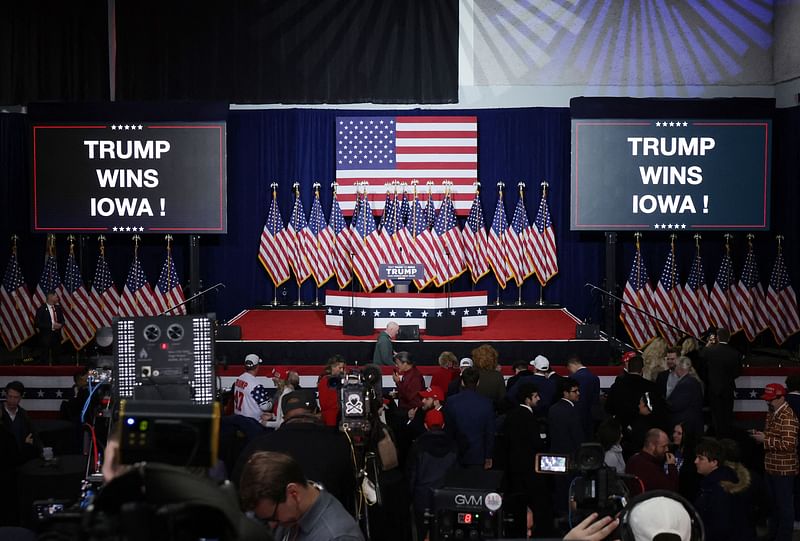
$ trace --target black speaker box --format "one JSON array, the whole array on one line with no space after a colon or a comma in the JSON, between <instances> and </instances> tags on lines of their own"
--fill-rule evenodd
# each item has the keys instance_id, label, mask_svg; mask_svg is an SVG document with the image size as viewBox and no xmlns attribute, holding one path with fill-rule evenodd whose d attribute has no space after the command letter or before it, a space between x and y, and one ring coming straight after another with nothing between
<instances>
[{"instance_id":1,"label":"black speaker box","mask_svg":"<svg viewBox=\"0 0 800 541\"><path fill-rule=\"evenodd\" d=\"M600 336L599 325L595 324L582 324L578 323L576 327L576 339L599 339Z\"/></svg>"},{"instance_id":2,"label":"black speaker box","mask_svg":"<svg viewBox=\"0 0 800 541\"><path fill-rule=\"evenodd\" d=\"M220 325L215 328L215 336L216 340L241 340L241 327L238 325Z\"/></svg>"},{"instance_id":3,"label":"black speaker box","mask_svg":"<svg viewBox=\"0 0 800 541\"><path fill-rule=\"evenodd\" d=\"M433 336L456 336L462 334L462 322L461 317L457 316L455 317L430 317L426 318L426 334Z\"/></svg>"},{"instance_id":4,"label":"black speaker box","mask_svg":"<svg viewBox=\"0 0 800 541\"><path fill-rule=\"evenodd\" d=\"M368 336L374 334L374 325L373 318L354 315L343 315L343 334L350 336Z\"/></svg>"},{"instance_id":5,"label":"black speaker box","mask_svg":"<svg viewBox=\"0 0 800 541\"><path fill-rule=\"evenodd\" d=\"M397 340L419 340L419 325L399 325L399 331L397 336Z\"/></svg>"}]
</instances>

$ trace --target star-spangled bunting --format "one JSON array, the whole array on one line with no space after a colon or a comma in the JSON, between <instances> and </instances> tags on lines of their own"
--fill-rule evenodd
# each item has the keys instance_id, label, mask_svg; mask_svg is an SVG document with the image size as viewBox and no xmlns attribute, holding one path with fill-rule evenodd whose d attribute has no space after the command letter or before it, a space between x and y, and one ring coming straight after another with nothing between
<instances>
[{"instance_id":1,"label":"star-spangled bunting","mask_svg":"<svg viewBox=\"0 0 800 541\"><path fill-rule=\"evenodd\" d=\"M542 194L536 217L530 229L531 250L534 270L542 287L554 276L558 273L557 248L547 200L547 183L543 183Z\"/></svg>"},{"instance_id":2,"label":"star-spangled bunting","mask_svg":"<svg viewBox=\"0 0 800 541\"><path fill-rule=\"evenodd\" d=\"M187 312L185 304L181 305L185 298L181 284L177 274L174 261L171 254L171 248L168 247L167 252L154 293L158 312L162 313L166 312L166 315L185 315Z\"/></svg>"},{"instance_id":3,"label":"star-spangled bunting","mask_svg":"<svg viewBox=\"0 0 800 541\"><path fill-rule=\"evenodd\" d=\"M313 245L313 249L309 255L312 271L317 287L321 287L326 282L334 275L333 258L334 236L325 219L319 196L319 189L316 188L310 216L308 226Z\"/></svg>"},{"instance_id":4,"label":"star-spangled bunting","mask_svg":"<svg viewBox=\"0 0 800 541\"><path fill-rule=\"evenodd\" d=\"M35 314L35 308L21 271L16 254L16 247L13 247L11 255L3 277L3 281L0 285L0 334L8 350L14 350L34 334L33 318Z\"/></svg>"},{"instance_id":5,"label":"star-spangled bunting","mask_svg":"<svg viewBox=\"0 0 800 541\"><path fill-rule=\"evenodd\" d=\"M506 238L508 227L501 189L498 199L492 223L488 235L488 261L495 275L498 284L504 289L508 280L512 278L512 272L507 259L507 253Z\"/></svg>"},{"instance_id":6,"label":"star-spangled bunting","mask_svg":"<svg viewBox=\"0 0 800 541\"><path fill-rule=\"evenodd\" d=\"M80 271L75 259L73 247L70 245L70 251L67 261L64 284L64 291L61 303L63 309L65 321L64 331L77 350L82 349L90 342L101 323L100 309L94 303L89 293L85 288Z\"/></svg>"},{"instance_id":7,"label":"star-spangled bunting","mask_svg":"<svg viewBox=\"0 0 800 541\"><path fill-rule=\"evenodd\" d=\"M702 259L700 255L698 246L688 277L682 291L682 316L684 328L694 336L699 337L707 330L711 323L708 309L709 299Z\"/></svg>"},{"instance_id":8,"label":"star-spangled bunting","mask_svg":"<svg viewBox=\"0 0 800 541\"><path fill-rule=\"evenodd\" d=\"M383 210L383 186L389 180L430 182L437 197L445 191L443 178L453 183L451 190L455 208L459 214L466 214L474 194L474 184L477 179L477 147L478 135L477 116L386 116L382 117L336 117L336 180L339 185L340 204L345 214L350 214L355 206L356 194L359 190L366 195L375 211L380 214ZM364 181L369 182L367 186L360 185Z\"/></svg>"},{"instance_id":9,"label":"star-spangled bunting","mask_svg":"<svg viewBox=\"0 0 800 541\"><path fill-rule=\"evenodd\" d=\"M654 314L666 323L658 322L657 324L661 334L668 343L674 345L678 343L682 335L679 331L670 326L681 328L681 306L682 290L679 280L673 245L668 252L662 272L652 297Z\"/></svg>"},{"instance_id":10,"label":"star-spangled bunting","mask_svg":"<svg viewBox=\"0 0 800 541\"><path fill-rule=\"evenodd\" d=\"M732 300L733 292L731 289L734 279L732 262L729 251L729 247L726 245L726 251L722 258L718 272L715 281L709 294L709 318L716 327L728 329L732 333L741 329L737 324L737 319L732 316L733 304Z\"/></svg>"},{"instance_id":11,"label":"star-spangled bunting","mask_svg":"<svg viewBox=\"0 0 800 541\"><path fill-rule=\"evenodd\" d=\"M338 200L336 193L334 192L329 222L329 228L332 232L334 245L331 253L333 266L339 288L345 288L352 280L351 252L350 241L350 231L344 219Z\"/></svg>"},{"instance_id":12,"label":"star-spangled bunting","mask_svg":"<svg viewBox=\"0 0 800 541\"><path fill-rule=\"evenodd\" d=\"M119 315L119 310L120 296L113 282L104 253L104 249L101 245L101 249L95 269L94 279L92 283L91 294L94 304L98 307L101 326L111 326L113 318Z\"/></svg>"},{"instance_id":13,"label":"star-spangled bunting","mask_svg":"<svg viewBox=\"0 0 800 541\"><path fill-rule=\"evenodd\" d=\"M458 227L453 204L450 193L446 192L445 197L437 214L432 233L435 243L436 265L437 271L435 281L436 286L442 286L460 276L465 270L464 250L461 233Z\"/></svg>"},{"instance_id":14,"label":"star-spangled bunting","mask_svg":"<svg viewBox=\"0 0 800 541\"><path fill-rule=\"evenodd\" d=\"M731 286L733 297L733 315L737 322L737 326L743 330L749 341L755 340L756 336L767 328L768 316L766 309L766 295L760 279L756 258L751 244L750 244L740 280Z\"/></svg>"},{"instance_id":15,"label":"star-spangled bunting","mask_svg":"<svg viewBox=\"0 0 800 541\"><path fill-rule=\"evenodd\" d=\"M295 188L295 199L291 218L286 229L286 235L290 243L289 261L298 284L301 284L311 276L311 266L308 261L307 254L311 253L313 246L313 241L308 228L302 201L300 196L299 189Z\"/></svg>"},{"instance_id":16,"label":"star-spangled bunting","mask_svg":"<svg viewBox=\"0 0 800 541\"><path fill-rule=\"evenodd\" d=\"M485 227L484 219L479 190L476 190L475 197L467 219L462 231L463 242L465 251L465 262L470 271L473 283L474 283L491 271L487 257L488 253L488 236Z\"/></svg>"},{"instance_id":17,"label":"star-spangled bunting","mask_svg":"<svg viewBox=\"0 0 800 541\"><path fill-rule=\"evenodd\" d=\"M623 300L639 309L647 313L651 312L653 290L649 282L648 274L642 258L638 240L633 264L623 292ZM657 331L652 319L630 306L622 304L620 311L620 318L636 348L641 349L656 337Z\"/></svg>"},{"instance_id":18,"label":"star-spangled bunting","mask_svg":"<svg viewBox=\"0 0 800 541\"><path fill-rule=\"evenodd\" d=\"M261 234L259 246L258 259L269 275L276 287L287 281L291 275L289 256L291 249L290 239L287 235L277 202L277 195L275 186L273 185L272 199L266 222Z\"/></svg>"},{"instance_id":19,"label":"star-spangled bunting","mask_svg":"<svg viewBox=\"0 0 800 541\"><path fill-rule=\"evenodd\" d=\"M766 307L768 315L768 322L776 341L780 345L790 336L800 331L800 317L798 313L798 307L795 293L790 283L787 269L784 260L781 246L779 246L777 255L774 263L766 296Z\"/></svg>"}]
</instances>

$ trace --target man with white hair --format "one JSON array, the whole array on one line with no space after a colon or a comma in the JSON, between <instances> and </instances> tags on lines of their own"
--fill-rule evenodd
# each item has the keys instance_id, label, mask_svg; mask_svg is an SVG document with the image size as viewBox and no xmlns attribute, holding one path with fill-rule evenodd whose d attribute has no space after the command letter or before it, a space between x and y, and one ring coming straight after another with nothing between
<instances>
[{"instance_id":1,"label":"man with white hair","mask_svg":"<svg viewBox=\"0 0 800 541\"><path fill-rule=\"evenodd\" d=\"M389 321L385 330L381 332L378 336L373 357L373 363L379 366L394 366L394 361L393 340L396 339L399 329L399 325L393 321Z\"/></svg>"},{"instance_id":2,"label":"man with white hair","mask_svg":"<svg viewBox=\"0 0 800 541\"><path fill-rule=\"evenodd\" d=\"M700 434L704 433L703 412L703 390L700 381L691 374L692 362L688 357L680 357L675 361L674 375L678 378L668 398L671 414L671 426L684 422L688 428L695 434Z\"/></svg>"}]
</instances>

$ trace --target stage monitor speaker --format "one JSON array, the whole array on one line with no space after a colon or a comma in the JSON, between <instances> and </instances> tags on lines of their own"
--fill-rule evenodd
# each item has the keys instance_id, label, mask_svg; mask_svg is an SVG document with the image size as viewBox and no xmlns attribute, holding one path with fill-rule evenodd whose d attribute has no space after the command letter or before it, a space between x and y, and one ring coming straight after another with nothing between
<instances>
[{"instance_id":1,"label":"stage monitor speaker","mask_svg":"<svg viewBox=\"0 0 800 541\"><path fill-rule=\"evenodd\" d=\"M599 325L595 324L583 324L579 323L576 327L576 339L599 339L600 336Z\"/></svg>"},{"instance_id":2,"label":"stage monitor speaker","mask_svg":"<svg viewBox=\"0 0 800 541\"><path fill-rule=\"evenodd\" d=\"M220 325L215 328L215 340L241 340L241 326L237 325Z\"/></svg>"},{"instance_id":3,"label":"stage monitor speaker","mask_svg":"<svg viewBox=\"0 0 800 541\"><path fill-rule=\"evenodd\" d=\"M462 334L462 322L461 317L430 317L426 318L426 334L433 336L457 336Z\"/></svg>"},{"instance_id":4,"label":"stage monitor speaker","mask_svg":"<svg viewBox=\"0 0 800 541\"><path fill-rule=\"evenodd\" d=\"M354 315L343 315L343 334L350 336L368 336L374 334L374 325L373 318Z\"/></svg>"},{"instance_id":5,"label":"stage monitor speaker","mask_svg":"<svg viewBox=\"0 0 800 541\"><path fill-rule=\"evenodd\" d=\"M397 337L397 340L406 340L410 341L419 340L419 325L400 325Z\"/></svg>"}]
</instances>

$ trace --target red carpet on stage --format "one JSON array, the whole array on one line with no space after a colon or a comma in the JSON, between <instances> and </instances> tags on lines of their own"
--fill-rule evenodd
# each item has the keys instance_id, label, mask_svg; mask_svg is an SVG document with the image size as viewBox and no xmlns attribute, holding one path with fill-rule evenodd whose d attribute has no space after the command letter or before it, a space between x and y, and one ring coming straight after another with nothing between
<instances>
[{"instance_id":1,"label":"red carpet on stage","mask_svg":"<svg viewBox=\"0 0 800 541\"><path fill-rule=\"evenodd\" d=\"M373 340L377 333L371 337L345 336L340 327L330 327L325 325L325 310L316 310L253 309L244 311L229 323L241 326L243 340L272 341L356 341ZM568 340L575 339L576 324L578 320L564 309L490 309L488 315L488 327L474 329L464 329L463 334L456 338L461 341L505 341ZM449 341L455 337L424 336L426 341Z\"/></svg>"}]
</instances>

